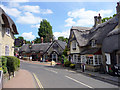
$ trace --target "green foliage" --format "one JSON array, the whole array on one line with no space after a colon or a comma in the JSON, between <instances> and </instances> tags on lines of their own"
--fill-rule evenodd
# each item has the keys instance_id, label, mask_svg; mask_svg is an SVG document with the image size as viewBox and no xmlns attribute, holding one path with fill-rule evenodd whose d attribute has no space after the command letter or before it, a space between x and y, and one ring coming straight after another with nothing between
<instances>
[{"instance_id":1,"label":"green foliage","mask_svg":"<svg viewBox=\"0 0 120 90\"><path fill-rule=\"evenodd\" d=\"M57 40L63 41L67 43L68 43L68 38L63 38L65 37L61 36L57 38L59 39Z\"/></svg>"},{"instance_id":2,"label":"green foliage","mask_svg":"<svg viewBox=\"0 0 120 90\"><path fill-rule=\"evenodd\" d=\"M13 72L19 69L20 65L20 60L17 58L13 56L5 56L7 59L7 68L9 73L12 72Z\"/></svg>"},{"instance_id":3,"label":"green foliage","mask_svg":"<svg viewBox=\"0 0 120 90\"><path fill-rule=\"evenodd\" d=\"M53 41L53 36L52 27L48 21L47 20L43 20L42 22L41 20L40 27L38 30L39 30L38 33L39 36L44 38L43 41L44 42L50 42L51 38Z\"/></svg>"},{"instance_id":4,"label":"green foliage","mask_svg":"<svg viewBox=\"0 0 120 90\"><path fill-rule=\"evenodd\" d=\"M2 69L4 74L7 73L7 58L3 56L1 57Z\"/></svg>"},{"instance_id":5,"label":"green foliage","mask_svg":"<svg viewBox=\"0 0 120 90\"><path fill-rule=\"evenodd\" d=\"M71 63L70 61L66 61L64 64L65 67L69 67Z\"/></svg>"},{"instance_id":6,"label":"green foliage","mask_svg":"<svg viewBox=\"0 0 120 90\"><path fill-rule=\"evenodd\" d=\"M0 70L2 70L2 59L0 57Z\"/></svg>"},{"instance_id":7,"label":"green foliage","mask_svg":"<svg viewBox=\"0 0 120 90\"><path fill-rule=\"evenodd\" d=\"M63 52L63 55L68 56L67 53L69 50L66 45L65 48Z\"/></svg>"},{"instance_id":8,"label":"green foliage","mask_svg":"<svg viewBox=\"0 0 120 90\"><path fill-rule=\"evenodd\" d=\"M75 64L70 64L70 66L73 70L75 68Z\"/></svg>"},{"instance_id":9,"label":"green foliage","mask_svg":"<svg viewBox=\"0 0 120 90\"><path fill-rule=\"evenodd\" d=\"M102 19L102 23L103 23L116 16L116 15L115 13L112 17L110 16L111 17L106 17Z\"/></svg>"},{"instance_id":10,"label":"green foliage","mask_svg":"<svg viewBox=\"0 0 120 90\"><path fill-rule=\"evenodd\" d=\"M41 43L41 39L38 37L37 36L35 40L34 38L34 43Z\"/></svg>"},{"instance_id":11,"label":"green foliage","mask_svg":"<svg viewBox=\"0 0 120 90\"><path fill-rule=\"evenodd\" d=\"M68 59L64 56L66 55L62 55L62 59L64 60L64 65L67 60L68 62Z\"/></svg>"}]
</instances>

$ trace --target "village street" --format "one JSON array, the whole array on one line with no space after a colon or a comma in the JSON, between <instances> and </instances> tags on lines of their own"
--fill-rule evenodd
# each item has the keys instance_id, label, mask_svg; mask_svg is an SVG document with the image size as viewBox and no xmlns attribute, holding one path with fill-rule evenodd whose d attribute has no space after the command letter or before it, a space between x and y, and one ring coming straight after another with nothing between
<instances>
[{"instance_id":1,"label":"village street","mask_svg":"<svg viewBox=\"0 0 120 90\"><path fill-rule=\"evenodd\" d=\"M74 72L74 71L63 69L53 68L55 67L49 66L41 65L24 62L21 62L21 69L23 69L27 70L32 73L34 78L35 76L34 80L35 78L36 86L39 88L117 88L119 87L105 82L94 79L90 77L85 76L79 73Z\"/></svg>"}]
</instances>

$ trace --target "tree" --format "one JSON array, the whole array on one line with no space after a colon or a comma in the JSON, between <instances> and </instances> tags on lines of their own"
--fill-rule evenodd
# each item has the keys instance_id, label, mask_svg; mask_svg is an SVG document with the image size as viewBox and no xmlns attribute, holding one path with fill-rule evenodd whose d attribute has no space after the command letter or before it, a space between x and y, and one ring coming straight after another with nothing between
<instances>
[{"instance_id":1,"label":"tree","mask_svg":"<svg viewBox=\"0 0 120 90\"><path fill-rule=\"evenodd\" d=\"M39 30L38 33L39 36L44 38L43 42L50 42L51 38L53 41L53 36L52 27L48 21L46 20L42 20L40 24L40 26L38 30Z\"/></svg>"},{"instance_id":2,"label":"tree","mask_svg":"<svg viewBox=\"0 0 120 90\"><path fill-rule=\"evenodd\" d=\"M112 17L110 16L111 17L106 17L102 19L102 23L103 23L116 16L116 15L115 13Z\"/></svg>"},{"instance_id":3,"label":"tree","mask_svg":"<svg viewBox=\"0 0 120 90\"><path fill-rule=\"evenodd\" d=\"M63 55L68 56L67 52L69 51L68 47L66 45L65 48L63 52Z\"/></svg>"},{"instance_id":4,"label":"tree","mask_svg":"<svg viewBox=\"0 0 120 90\"><path fill-rule=\"evenodd\" d=\"M65 37L61 36L57 38L59 39L57 40L63 41L67 43L68 43L68 38L63 38Z\"/></svg>"},{"instance_id":5,"label":"tree","mask_svg":"<svg viewBox=\"0 0 120 90\"><path fill-rule=\"evenodd\" d=\"M35 40L34 38L34 43L41 43L41 39L38 37L37 36Z\"/></svg>"}]
</instances>

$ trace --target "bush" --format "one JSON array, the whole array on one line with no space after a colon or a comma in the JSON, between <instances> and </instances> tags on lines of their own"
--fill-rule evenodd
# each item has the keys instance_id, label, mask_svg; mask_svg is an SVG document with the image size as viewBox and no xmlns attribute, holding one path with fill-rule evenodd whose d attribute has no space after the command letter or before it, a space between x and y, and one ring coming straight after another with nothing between
<instances>
[{"instance_id":1,"label":"bush","mask_svg":"<svg viewBox=\"0 0 120 90\"><path fill-rule=\"evenodd\" d=\"M7 68L9 73L13 72L19 69L20 65L20 60L17 58L13 56L5 56L7 59Z\"/></svg>"},{"instance_id":2,"label":"bush","mask_svg":"<svg viewBox=\"0 0 120 90\"><path fill-rule=\"evenodd\" d=\"M3 56L1 58L2 69L4 74L7 73L7 58Z\"/></svg>"},{"instance_id":3,"label":"bush","mask_svg":"<svg viewBox=\"0 0 120 90\"><path fill-rule=\"evenodd\" d=\"M71 63L70 61L66 61L64 65L65 67L69 67Z\"/></svg>"},{"instance_id":4,"label":"bush","mask_svg":"<svg viewBox=\"0 0 120 90\"><path fill-rule=\"evenodd\" d=\"M70 64L70 66L73 70L75 68L75 64Z\"/></svg>"}]
</instances>

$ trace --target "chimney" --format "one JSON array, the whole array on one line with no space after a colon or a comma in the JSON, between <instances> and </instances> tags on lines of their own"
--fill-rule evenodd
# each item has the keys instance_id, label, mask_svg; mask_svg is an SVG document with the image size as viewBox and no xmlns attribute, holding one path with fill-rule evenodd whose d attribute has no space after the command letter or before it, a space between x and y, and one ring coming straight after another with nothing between
<instances>
[{"instance_id":1,"label":"chimney","mask_svg":"<svg viewBox=\"0 0 120 90\"><path fill-rule=\"evenodd\" d=\"M98 26L97 25L97 16L94 16L94 27Z\"/></svg>"},{"instance_id":2,"label":"chimney","mask_svg":"<svg viewBox=\"0 0 120 90\"><path fill-rule=\"evenodd\" d=\"M116 8L117 14L120 13L120 2L117 2L117 4Z\"/></svg>"},{"instance_id":3,"label":"chimney","mask_svg":"<svg viewBox=\"0 0 120 90\"><path fill-rule=\"evenodd\" d=\"M24 39L23 41L23 45L27 44L26 43Z\"/></svg>"},{"instance_id":4,"label":"chimney","mask_svg":"<svg viewBox=\"0 0 120 90\"><path fill-rule=\"evenodd\" d=\"M97 23L100 24L102 23L101 17L99 12L97 19Z\"/></svg>"},{"instance_id":5,"label":"chimney","mask_svg":"<svg viewBox=\"0 0 120 90\"><path fill-rule=\"evenodd\" d=\"M32 44L34 44L34 41L32 41Z\"/></svg>"},{"instance_id":6,"label":"chimney","mask_svg":"<svg viewBox=\"0 0 120 90\"><path fill-rule=\"evenodd\" d=\"M43 43L43 37L41 37L41 43Z\"/></svg>"},{"instance_id":7,"label":"chimney","mask_svg":"<svg viewBox=\"0 0 120 90\"><path fill-rule=\"evenodd\" d=\"M52 39L50 39L50 43L52 43Z\"/></svg>"}]
</instances>

